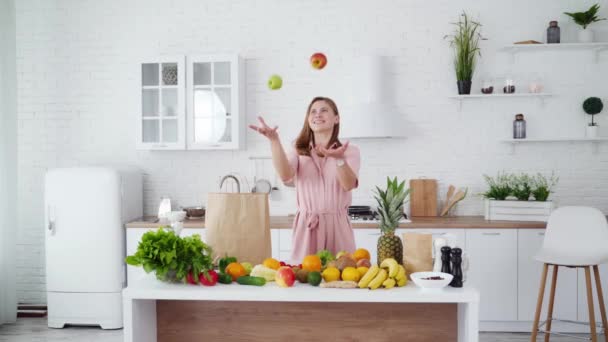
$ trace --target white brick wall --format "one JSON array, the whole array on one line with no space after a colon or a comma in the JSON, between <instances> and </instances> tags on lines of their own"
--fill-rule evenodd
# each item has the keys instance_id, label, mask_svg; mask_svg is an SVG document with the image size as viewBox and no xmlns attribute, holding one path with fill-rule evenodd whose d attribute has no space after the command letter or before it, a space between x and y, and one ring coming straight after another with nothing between
<instances>
[{"instance_id":1,"label":"white brick wall","mask_svg":"<svg viewBox=\"0 0 608 342\"><path fill-rule=\"evenodd\" d=\"M593 205L608 213L608 144L601 144L595 154L587 143L561 143L526 145L509 154L509 147L497 140L509 137L514 113L525 113L529 136L583 134L586 118L579 108L583 98L593 95L608 99L604 76L608 74L608 52L594 65L588 52L522 53L512 64L508 55L497 50L512 41L531 39L542 40L549 20L558 18L564 42L573 37L575 31L561 12L585 8L598 1L417 1L250 1L160 1L45 1L23 0L17 2L17 49L19 136L19 204L18 279L20 302L45 302L42 176L48 167L111 163L135 164L145 170L145 212L153 215L162 195L170 196L179 206L203 202L207 192L216 190L219 176L235 171L252 177L253 164L247 157L268 154L268 145L261 137L248 132L247 150L234 152L144 152L135 150L138 61L145 56L237 52L246 59L248 122L260 114L280 126L285 143L293 139L301 124L307 103L315 94L335 97L347 121L353 71L345 67L352 56L371 54L388 55L392 71L388 81L408 122L408 140L359 142L362 154L361 187L353 194L356 204L372 204L370 189L391 174L410 179L423 176L439 179L442 194L449 183L469 187L470 196L457 207L456 214L482 214L482 202L476 194L484 190L481 174L503 170L556 173L562 178L554 197L561 204ZM465 102L460 112L457 102L446 97L456 92L449 45L442 39L463 9L481 20L487 41L482 43L483 54L473 87L476 91L483 73L498 77L509 74L525 84L534 74L541 76L547 90L557 94L543 105L533 99L488 99ZM288 213L294 210L293 190L282 193L283 201L272 201L272 214ZM317 50L327 54L330 62L324 72L313 71L308 65L308 57ZM284 87L280 92L267 91L266 80L274 72L284 77ZM597 24L598 37L608 41L606 22ZM608 127L607 111L596 117L602 126ZM602 16L608 16L608 1L601 0Z\"/></svg>"}]
</instances>

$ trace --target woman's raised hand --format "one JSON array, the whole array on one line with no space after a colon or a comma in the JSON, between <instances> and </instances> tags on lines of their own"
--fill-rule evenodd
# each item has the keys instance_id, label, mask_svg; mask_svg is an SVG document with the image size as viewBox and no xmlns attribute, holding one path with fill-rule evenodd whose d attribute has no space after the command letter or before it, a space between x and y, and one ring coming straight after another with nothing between
<instances>
[{"instance_id":1,"label":"woman's raised hand","mask_svg":"<svg viewBox=\"0 0 608 342\"><path fill-rule=\"evenodd\" d=\"M337 142L333 144L330 149L320 146L315 146L316 150L320 152L327 157L331 157L337 159L344 159L344 155L347 148L349 144L348 140L347 143L346 141L342 146L338 147L337 146Z\"/></svg>"},{"instance_id":2,"label":"woman's raised hand","mask_svg":"<svg viewBox=\"0 0 608 342\"><path fill-rule=\"evenodd\" d=\"M254 130L268 138L271 141L280 139L277 132L278 126L274 126L274 128L272 128L267 125L262 117L258 117L258 121L260 122L260 126L250 125L248 126L253 130Z\"/></svg>"}]
</instances>

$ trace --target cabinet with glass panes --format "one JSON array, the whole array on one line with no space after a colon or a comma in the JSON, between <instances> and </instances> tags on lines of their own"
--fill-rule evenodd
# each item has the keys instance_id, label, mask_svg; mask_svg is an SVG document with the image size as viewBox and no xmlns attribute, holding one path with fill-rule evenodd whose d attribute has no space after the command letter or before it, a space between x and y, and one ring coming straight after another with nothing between
<instances>
[{"instance_id":1,"label":"cabinet with glass panes","mask_svg":"<svg viewBox=\"0 0 608 342\"><path fill-rule=\"evenodd\" d=\"M183 56L172 56L146 61L140 64L140 92L137 143L138 149L179 150L185 148L185 60Z\"/></svg>"},{"instance_id":2,"label":"cabinet with glass panes","mask_svg":"<svg viewBox=\"0 0 608 342\"><path fill-rule=\"evenodd\" d=\"M244 112L244 82L243 61L235 54L228 55L217 55L189 56L187 60L187 108L186 143L187 149L238 149L244 147L245 137Z\"/></svg>"}]
</instances>

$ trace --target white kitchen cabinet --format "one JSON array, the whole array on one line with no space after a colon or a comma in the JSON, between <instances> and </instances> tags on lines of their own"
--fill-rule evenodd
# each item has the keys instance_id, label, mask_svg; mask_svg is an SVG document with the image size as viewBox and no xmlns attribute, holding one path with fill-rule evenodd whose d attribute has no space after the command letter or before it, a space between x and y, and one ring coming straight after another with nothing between
<instances>
[{"instance_id":1,"label":"white kitchen cabinet","mask_svg":"<svg viewBox=\"0 0 608 342\"><path fill-rule=\"evenodd\" d=\"M278 260L287 262L288 263L299 263L302 261L292 260L291 261L292 245L292 237L293 229L280 229L279 234L279 256Z\"/></svg>"},{"instance_id":2,"label":"white kitchen cabinet","mask_svg":"<svg viewBox=\"0 0 608 342\"><path fill-rule=\"evenodd\" d=\"M479 316L481 321L517 321L517 229L468 229L466 233L466 249L470 261L467 279L464 286L471 286L477 288L480 293L480 307Z\"/></svg>"},{"instance_id":3,"label":"white kitchen cabinet","mask_svg":"<svg viewBox=\"0 0 608 342\"><path fill-rule=\"evenodd\" d=\"M587 296L585 272L583 268L578 268L578 320L585 322L589 322L589 314L587 300ZM605 305L608 305L608 264L599 265L600 276ZM601 317L599 309L599 303L597 299L597 295L595 279L593 268L591 268L591 279L593 294L593 301L595 317L596 322L601 322Z\"/></svg>"},{"instance_id":4,"label":"white kitchen cabinet","mask_svg":"<svg viewBox=\"0 0 608 342\"><path fill-rule=\"evenodd\" d=\"M227 150L244 148L245 139L245 119L244 64L241 58L235 54L224 55L189 56L187 72L187 148L193 150Z\"/></svg>"},{"instance_id":5,"label":"white kitchen cabinet","mask_svg":"<svg viewBox=\"0 0 608 342\"><path fill-rule=\"evenodd\" d=\"M139 88L137 142L137 149L144 150L183 150L185 146L185 126L186 122L185 101L185 68L184 56L171 56L146 60L140 64L139 81Z\"/></svg>"},{"instance_id":6,"label":"white kitchen cabinet","mask_svg":"<svg viewBox=\"0 0 608 342\"><path fill-rule=\"evenodd\" d=\"M519 321L533 321L534 317L543 268L543 264L535 260L534 257L542 247L545 231L544 229L518 229L518 271L517 275L518 283L518 313L517 317ZM564 267L559 267L557 278L557 284L554 304L553 317L561 319L572 320L577 320L577 274L576 269ZM553 266L550 266L547 278L541 316L542 320L546 319L546 312L549 300L551 282L553 270Z\"/></svg>"}]
</instances>

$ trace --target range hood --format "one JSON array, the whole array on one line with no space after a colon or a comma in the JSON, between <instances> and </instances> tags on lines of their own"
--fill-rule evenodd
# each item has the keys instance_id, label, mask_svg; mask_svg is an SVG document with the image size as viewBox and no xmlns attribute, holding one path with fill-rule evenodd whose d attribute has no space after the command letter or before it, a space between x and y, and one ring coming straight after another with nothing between
<instances>
[{"instance_id":1,"label":"range hood","mask_svg":"<svg viewBox=\"0 0 608 342\"><path fill-rule=\"evenodd\" d=\"M342 112L341 131L340 136L344 138L355 139L400 138L405 138L405 124L404 115L400 112L392 99L391 92L387 87L387 77L386 62L382 56L366 56L356 58L353 64L353 88L352 93L354 97L346 111Z\"/></svg>"}]
</instances>

